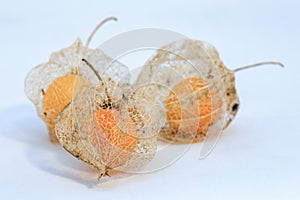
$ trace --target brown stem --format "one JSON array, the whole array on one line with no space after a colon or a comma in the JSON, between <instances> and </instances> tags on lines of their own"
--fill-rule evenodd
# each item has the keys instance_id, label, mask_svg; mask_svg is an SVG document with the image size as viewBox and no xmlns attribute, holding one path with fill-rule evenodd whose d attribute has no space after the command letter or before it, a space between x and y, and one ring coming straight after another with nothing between
<instances>
[{"instance_id":1,"label":"brown stem","mask_svg":"<svg viewBox=\"0 0 300 200\"><path fill-rule=\"evenodd\" d=\"M106 87L105 82L99 74L97 70L92 66L93 65L89 63L86 59L82 58L82 60L94 73L100 82L101 82L105 89L105 93L107 98L107 104L105 104L105 107L112 107L111 102L111 98L108 93L107 86Z\"/></svg>"},{"instance_id":2,"label":"brown stem","mask_svg":"<svg viewBox=\"0 0 300 200\"><path fill-rule=\"evenodd\" d=\"M103 80L96 69L89 63L86 59L82 58L82 61L92 70L99 80L100 81L103 83Z\"/></svg>"},{"instance_id":3,"label":"brown stem","mask_svg":"<svg viewBox=\"0 0 300 200\"><path fill-rule=\"evenodd\" d=\"M237 73L236 72L251 68L263 65L277 65L281 67L285 67L284 66L283 64L279 62L270 61L268 62L262 62L254 64L241 67L238 68L233 70L233 72Z\"/></svg>"},{"instance_id":4,"label":"brown stem","mask_svg":"<svg viewBox=\"0 0 300 200\"><path fill-rule=\"evenodd\" d=\"M109 173L111 169L111 168L107 166L105 166L104 169L102 169L98 170L98 180L99 182L101 178L105 176L109 176L110 177Z\"/></svg>"},{"instance_id":5,"label":"brown stem","mask_svg":"<svg viewBox=\"0 0 300 200\"><path fill-rule=\"evenodd\" d=\"M102 25L111 20L117 21L117 18L115 17L109 17L105 19L100 22L94 29L90 35L86 43L86 47L88 47L94 35L99 29Z\"/></svg>"}]
</instances>

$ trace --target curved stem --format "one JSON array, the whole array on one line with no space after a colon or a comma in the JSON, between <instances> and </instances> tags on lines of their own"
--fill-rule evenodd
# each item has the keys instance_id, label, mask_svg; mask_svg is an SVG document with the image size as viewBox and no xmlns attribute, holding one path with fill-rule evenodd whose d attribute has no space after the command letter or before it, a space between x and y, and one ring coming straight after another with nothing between
<instances>
[{"instance_id":1,"label":"curved stem","mask_svg":"<svg viewBox=\"0 0 300 200\"><path fill-rule=\"evenodd\" d=\"M88 47L94 35L99 29L102 25L111 20L117 21L117 18L115 17L109 17L105 19L100 22L94 29L90 35L86 43L86 47Z\"/></svg>"},{"instance_id":2,"label":"curved stem","mask_svg":"<svg viewBox=\"0 0 300 200\"><path fill-rule=\"evenodd\" d=\"M82 60L94 73L100 82L101 82L105 89L105 93L107 98L107 105L105 106L110 107L111 105L111 97L109 95L108 90L106 86L105 82L99 74L97 70L84 58L82 58Z\"/></svg>"},{"instance_id":3,"label":"curved stem","mask_svg":"<svg viewBox=\"0 0 300 200\"><path fill-rule=\"evenodd\" d=\"M241 67L238 68L233 70L233 72L237 73L236 72L251 68L263 65L277 65L281 67L285 67L284 66L282 63L279 62L270 61L266 62L262 62L254 64Z\"/></svg>"},{"instance_id":4,"label":"curved stem","mask_svg":"<svg viewBox=\"0 0 300 200\"><path fill-rule=\"evenodd\" d=\"M93 65L89 63L86 59L82 58L82 61L92 70L99 80L99 81L103 82L103 80L96 69L92 66Z\"/></svg>"}]
</instances>

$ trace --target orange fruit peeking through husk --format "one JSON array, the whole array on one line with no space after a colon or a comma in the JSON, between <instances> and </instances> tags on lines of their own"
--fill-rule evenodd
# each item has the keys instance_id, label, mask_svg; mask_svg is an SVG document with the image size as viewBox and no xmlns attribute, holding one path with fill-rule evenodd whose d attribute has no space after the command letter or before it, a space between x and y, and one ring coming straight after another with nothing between
<instances>
[{"instance_id":1,"label":"orange fruit peeking through husk","mask_svg":"<svg viewBox=\"0 0 300 200\"><path fill-rule=\"evenodd\" d=\"M149 102L154 102L164 106L166 123L160 131L159 138L168 142L182 144L201 142L205 139L212 141L207 143L208 146L215 144L213 141L217 141L221 132L233 121L239 109L240 104L235 85L235 73L241 70L261 65L272 64L283 66L280 62L264 62L231 70L226 67L222 61L215 47L206 42L187 38L183 38L172 42L163 46L147 61L136 82L134 87L139 88L145 85L150 85L144 88L143 94ZM210 147L203 149L209 149Z\"/></svg>"},{"instance_id":2,"label":"orange fruit peeking through husk","mask_svg":"<svg viewBox=\"0 0 300 200\"><path fill-rule=\"evenodd\" d=\"M141 166L149 162L154 156L156 152L157 144L156 146L157 137L143 137L145 127L150 127L146 120L142 109L130 98L123 97L127 94L127 88L129 83L115 82L112 78L102 77L90 63L85 59L81 59L85 64L90 67L97 77L99 82L97 86L85 86L77 85L72 101L60 115L55 127L57 138L64 148L74 156L88 164L97 170L99 179L104 176L111 175L112 171L125 170Z\"/></svg>"},{"instance_id":3,"label":"orange fruit peeking through husk","mask_svg":"<svg viewBox=\"0 0 300 200\"><path fill-rule=\"evenodd\" d=\"M127 118L125 122L121 122L125 127L124 126L120 127L120 117L119 112L115 109L111 108L107 108L105 109L100 109L95 113L95 117L96 121L99 126L100 130L106 135L108 139L112 144L118 148L123 150L129 153L132 153L135 147L136 143L136 126L134 122L129 118ZM95 135L93 139L93 142L97 143L97 136Z\"/></svg>"},{"instance_id":4,"label":"orange fruit peeking through husk","mask_svg":"<svg viewBox=\"0 0 300 200\"><path fill-rule=\"evenodd\" d=\"M136 126L134 122L129 118L125 119L125 121L121 120L120 117L119 111L113 108L107 108L105 109L99 109L95 114L95 122L96 122L94 131L92 132L91 139L92 144L97 148L103 149L104 147L111 148L109 152L104 151L100 151L102 155L102 162L105 163L106 167L112 169L119 166L123 165L130 157L132 153L135 150L138 139L136 133Z\"/></svg>"},{"instance_id":5,"label":"orange fruit peeking through husk","mask_svg":"<svg viewBox=\"0 0 300 200\"><path fill-rule=\"evenodd\" d=\"M122 165L127 162L131 155L134 151L136 147L138 138L136 132L136 125L132 119L129 116L122 120L118 109L120 102L113 94L109 92L109 88L113 88L116 87L114 81L110 78L105 80L101 77L97 71L86 59L82 59L83 62L92 69L98 78L103 92L104 96L101 95L100 99L98 101L95 106L96 110L94 113L94 119L90 125L90 126L95 127L87 134L91 136L90 137L89 141L99 154L101 158L101 162L105 165L105 172L98 172L99 179L103 176L108 174L110 170ZM102 97L103 99L99 101ZM87 127L88 131L90 129Z\"/></svg>"},{"instance_id":6,"label":"orange fruit peeking through husk","mask_svg":"<svg viewBox=\"0 0 300 200\"><path fill-rule=\"evenodd\" d=\"M45 92L43 89L43 101L42 99L43 118L48 128L50 139L52 142L56 142L55 130L54 130L57 117L61 112L71 101L73 96L74 90L75 85L79 82L83 82L85 84L90 84L87 79L86 79L80 75L74 74L68 74L66 75L58 78L53 81Z\"/></svg>"},{"instance_id":7,"label":"orange fruit peeking through husk","mask_svg":"<svg viewBox=\"0 0 300 200\"><path fill-rule=\"evenodd\" d=\"M191 142L195 142L199 141L192 138L197 138L202 135L205 135L211 125L217 121L221 115L221 111L222 101L220 101L216 104L212 104L212 98L213 96L209 90L208 84L201 78L197 77L192 77L184 80L175 85L170 92L165 102L166 114L166 119L172 131L176 132L181 135L179 137L185 138Z\"/></svg>"},{"instance_id":8,"label":"orange fruit peeking through husk","mask_svg":"<svg viewBox=\"0 0 300 200\"><path fill-rule=\"evenodd\" d=\"M82 62L82 58L86 58L94 54L100 53L96 50L92 50L88 48L90 41L97 30L106 22L110 20L117 20L113 17L109 17L101 22L94 30L88 39L86 45L83 45L81 41L77 39L74 44L69 47L53 53L51 55L48 62L40 65L32 69L27 76L25 80L25 94L36 106L38 114L46 123L51 142L57 142L57 140L54 129L57 118L61 112L72 100L74 88L77 84L91 85L96 83L96 76L89 70L86 67ZM97 59L101 60L105 57L103 53Z\"/></svg>"}]
</instances>

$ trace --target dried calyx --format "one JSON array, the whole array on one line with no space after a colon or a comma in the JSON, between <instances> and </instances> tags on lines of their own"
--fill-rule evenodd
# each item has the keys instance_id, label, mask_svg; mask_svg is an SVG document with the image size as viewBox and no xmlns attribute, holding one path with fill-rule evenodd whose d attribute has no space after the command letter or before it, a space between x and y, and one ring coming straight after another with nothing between
<instances>
[{"instance_id":1,"label":"dried calyx","mask_svg":"<svg viewBox=\"0 0 300 200\"><path fill-rule=\"evenodd\" d=\"M238 112L240 103L235 85L235 73L247 69L263 65L278 65L283 67L282 63L270 61L271 62L263 62L238 68L234 70L228 69L222 61L215 47L205 42L191 39L185 39L172 42L160 48L146 63L135 84L136 89L146 83L151 83L155 82L159 87L153 86L147 88L143 91L143 95L151 102L163 102L166 110L166 123L162 128L158 138L169 142L183 144L203 141L207 135L216 135L228 126L233 120ZM206 83L208 87L201 87L201 83ZM159 86L161 85L167 86L168 89Z\"/></svg>"},{"instance_id":2,"label":"dried calyx","mask_svg":"<svg viewBox=\"0 0 300 200\"><path fill-rule=\"evenodd\" d=\"M99 23L90 35L85 46L81 42L79 38L71 46L51 54L48 62L40 65L32 69L28 74L25 80L25 95L35 104L38 114L42 120L46 123L51 142L56 143L58 142L54 131L56 122L59 115L70 103L72 100L75 86L79 84L88 85L92 85L96 82L95 77L91 72L82 68L80 57L88 57L98 51L90 49L88 47L94 35L102 25L111 20L118 20L114 17L108 17Z\"/></svg>"}]
</instances>

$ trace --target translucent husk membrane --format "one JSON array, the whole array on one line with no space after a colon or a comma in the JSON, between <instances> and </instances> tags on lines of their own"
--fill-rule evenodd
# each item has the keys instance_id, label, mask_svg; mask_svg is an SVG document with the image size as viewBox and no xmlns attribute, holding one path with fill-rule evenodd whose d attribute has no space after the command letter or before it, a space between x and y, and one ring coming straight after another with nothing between
<instances>
[{"instance_id":1,"label":"translucent husk membrane","mask_svg":"<svg viewBox=\"0 0 300 200\"><path fill-rule=\"evenodd\" d=\"M237 109L232 109L239 103L234 84L234 74L223 65L215 48L207 43L190 39L174 42L163 47L147 62L133 87L129 83L130 79L128 68L117 61L113 61L100 50L92 50L83 46L79 39L73 45L52 54L48 62L40 65L30 71L25 81L25 92L27 96L36 106L38 114L47 124L51 141L60 143L72 155L94 167L98 172L99 178L108 174L113 170L133 172L140 169L152 160L157 150L157 137L170 142L179 143L189 143L202 141L209 135L214 136L229 125L236 113ZM211 113L198 115L203 107L199 106L203 97L209 97L207 106L212 108ZM61 95L66 93L64 82L52 85L56 79L69 77L69 74L73 77L66 82L71 81L67 96ZM203 85L196 89L190 86L187 80L197 77L203 79ZM101 76L100 81L93 71L81 59L86 58ZM49 107L45 106L44 96L52 90L49 100ZM210 122L207 128L199 127L204 120ZM179 112L172 113L174 106ZM60 109L54 106L60 104ZM105 116L99 120L99 116Z\"/></svg>"},{"instance_id":2,"label":"translucent husk membrane","mask_svg":"<svg viewBox=\"0 0 300 200\"><path fill-rule=\"evenodd\" d=\"M166 121L160 132L159 137L164 140L174 143L192 143L202 141L209 136L212 138L218 136L221 130L227 127L236 115L237 109L233 109L239 102L235 88L234 77L234 73L225 67L216 50L213 46L205 42L189 39L185 39L174 42L162 47L147 61L134 86L136 88L143 86L144 90L139 91L144 98L153 103L159 103L165 107ZM199 77L198 81L203 79L204 85L200 87L192 87L188 80ZM212 108L210 112L203 112L207 114L200 114L208 107ZM208 128L201 127L201 124L209 124ZM209 97L209 100L203 101L204 96ZM204 122L210 119L210 123ZM171 115L175 113L178 116Z\"/></svg>"},{"instance_id":3,"label":"translucent husk membrane","mask_svg":"<svg viewBox=\"0 0 300 200\"><path fill-rule=\"evenodd\" d=\"M71 102L73 91L73 86L79 78L74 78L80 74L80 79L90 85L96 85L97 80L93 73L88 69L84 65L81 60L83 57L87 57L96 51L85 47L78 38L71 46L56 52L52 53L47 63L44 63L32 69L28 74L25 80L25 94L33 103L36 107L39 117L44 120L47 126L51 142L57 142L57 140L54 129L56 120L59 114L66 105ZM69 75L74 75L73 77Z\"/></svg>"},{"instance_id":4,"label":"translucent husk membrane","mask_svg":"<svg viewBox=\"0 0 300 200\"><path fill-rule=\"evenodd\" d=\"M151 103L133 93L129 81L129 73L127 68L119 62L111 60L100 51L97 51L90 55L87 59L98 71L101 78L96 86L77 81L72 101L64 110L61 114L56 124L56 134L59 141L66 150L76 157L90 165L98 171L99 178L109 174L111 170L124 171L133 171L141 168L151 161L155 155L157 147L157 135L161 127L160 125L161 119L160 120L159 110L151 108Z\"/></svg>"}]
</instances>

